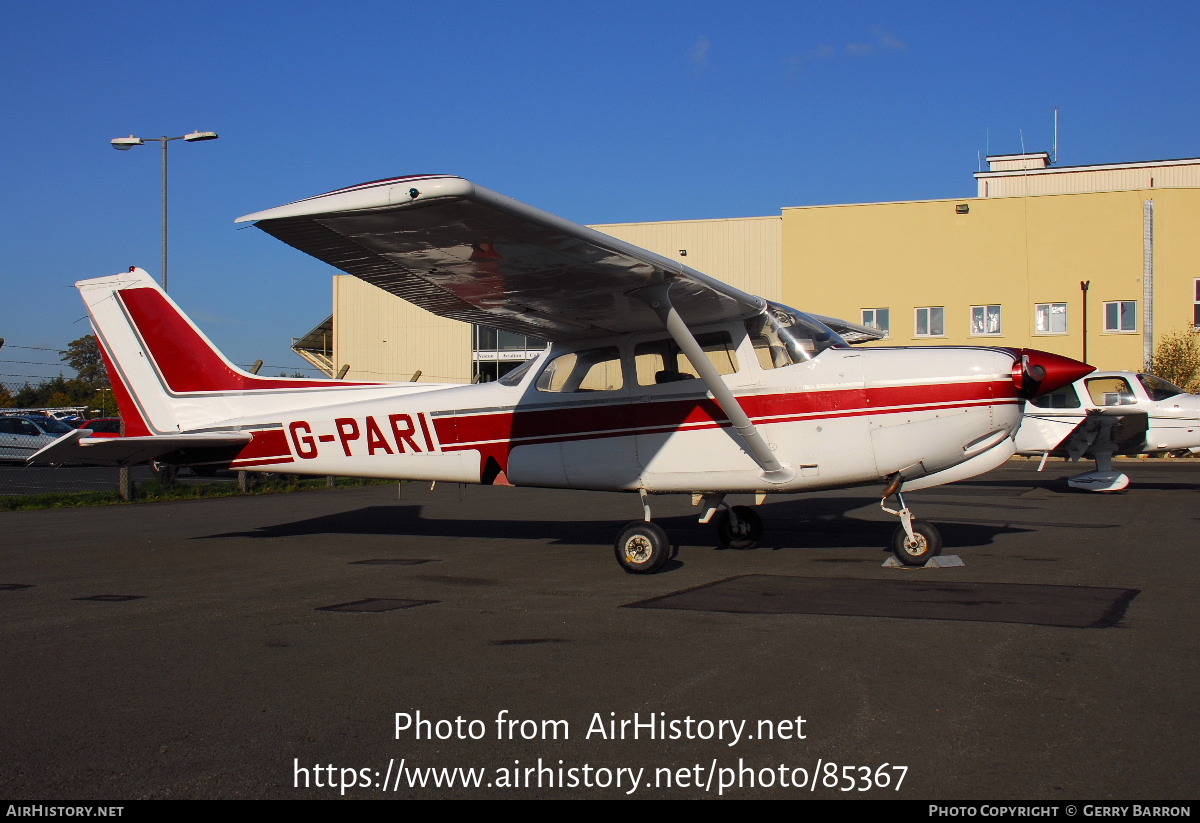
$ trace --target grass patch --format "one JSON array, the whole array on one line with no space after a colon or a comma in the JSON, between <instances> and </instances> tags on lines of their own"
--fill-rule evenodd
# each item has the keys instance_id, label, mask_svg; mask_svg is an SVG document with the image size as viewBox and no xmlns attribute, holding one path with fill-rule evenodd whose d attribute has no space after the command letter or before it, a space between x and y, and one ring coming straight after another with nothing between
<instances>
[{"instance_id":1,"label":"grass patch","mask_svg":"<svg viewBox=\"0 0 1200 823\"><path fill-rule=\"evenodd\" d=\"M104 491L65 492L24 495L0 496L0 511L14 511L111 505L128 505L138 503L298 492L327 489L327 480L323 477L284 477L261 480L252 475L248 492L241 492L236 481L188 484L176 482L164 483L158 480L145 481L136 485L134 499L128 501L121 498L116 490ZM334 484L338 488L378 485L391 485L400 481L376 479L337 477Z\"/></svg>"}]
</instances>

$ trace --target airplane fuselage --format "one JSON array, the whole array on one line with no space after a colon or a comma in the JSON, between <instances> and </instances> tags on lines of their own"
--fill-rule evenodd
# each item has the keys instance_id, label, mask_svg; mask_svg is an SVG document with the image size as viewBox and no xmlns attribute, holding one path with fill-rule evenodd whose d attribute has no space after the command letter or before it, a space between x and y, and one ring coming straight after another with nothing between
<instances>
[{"instance_id":1,"label":"airplane fuselage","mask_svg":"<svg viewBox=\"0 0 1200 823\"><path fill-rule=\"evenodd\" d=\"M254 432L254 439L231 461L234 468L390 478L652 492L733 491L798 491L876 483L900 471L908 481L940 472L988 451L996 452L991 468L1011 455L1011 437L1020 420L1020 403L1012 379L1013 357L1008 351L978 348L880 349L828 349L812 360L776 368L764 367L745 335L727 358L724 380L780 460L796 470L786 483L767 483L720 408L695 378L655 384L637 364L638 337L553 347L516 381L434 388L387 397L381 387L364 388L371 398L322 406L258 418L242 416L236 427ZM614 350L604 385L555 387L544 376L554 360L583 351Z\"/></svg>"}]
</instances>

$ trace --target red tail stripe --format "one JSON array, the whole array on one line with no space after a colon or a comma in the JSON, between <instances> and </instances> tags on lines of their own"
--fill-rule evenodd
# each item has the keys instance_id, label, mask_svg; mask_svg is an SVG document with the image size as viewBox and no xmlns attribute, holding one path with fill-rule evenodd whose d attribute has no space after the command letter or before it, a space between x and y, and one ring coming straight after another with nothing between
<instances>
[{"instance_id":1,"label":"red tail stripe","mask_svg":"<svg viewBox=\"0 0 1200 823\"><path fill-rule=\"evenodd\" d=\"M100 352L109 376L111 386L124 426L124 436L147 436L153 434L141 414L130 392L122 380L105 348L101 343Z\"/></svg>"},{"instance_id":2,"label":"red tail stripe","mask_svg":"<svg viewBox=\"0 0 1200 823\"><path fill-rule=\"evenodd\" d=\"M356 383L342 381L262 378L237 371L216 351L156 288L129 288L117 293L171 391L186 392L244 391L268 389L328 388L332 385L377 385L372 383Z\"/></svg>"}]
</instances>

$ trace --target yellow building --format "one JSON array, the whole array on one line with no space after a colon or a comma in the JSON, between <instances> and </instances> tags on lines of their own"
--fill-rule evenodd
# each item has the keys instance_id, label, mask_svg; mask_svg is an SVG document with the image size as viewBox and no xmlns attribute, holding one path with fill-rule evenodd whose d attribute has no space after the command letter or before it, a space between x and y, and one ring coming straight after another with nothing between
<instances>
[{"instance_id":1,"label":"yellow building","mask_svg":"<svg viewBox=\"0 0 1200 823\"><path fill-rule=\"evenodd\" d=\"M1082 359L1104 369L1140 369L1161 336L1200 324L1200 159L1063 167L1052 167L1045 153L988 157L989 169L976 174L979 195L975 198L783 208L780 216L599 225L594 228L681 262L745 290L805 310L881 327L889 336L875 345L994 345L1037 348ZM408 379L420 369L422 380L456 382L493 378L535 352L539 341L438 318L351 276L334 277L334 316L295 344L298 351L332 375L347 365L349 379Z\"/></svg>"},{"instance_id":2,"label":"yellow building","mask_svg":"<svg viewBox=\"0 0 1200 823\"><path fill-rule=\"evenodd\" d=\"M891 345L966 344L1031 347L1079 358L1086 359L1104 369L1140 369L1161 335L1190 327L1200 319L1200 160L1051 169L1046 154L990 157L991 171L979 173L980 198L788 208L783 209L784 303L887 328ZM1141 187L1110 191L1104 187L1137 184Z\"/></svg>"}]
</instances>

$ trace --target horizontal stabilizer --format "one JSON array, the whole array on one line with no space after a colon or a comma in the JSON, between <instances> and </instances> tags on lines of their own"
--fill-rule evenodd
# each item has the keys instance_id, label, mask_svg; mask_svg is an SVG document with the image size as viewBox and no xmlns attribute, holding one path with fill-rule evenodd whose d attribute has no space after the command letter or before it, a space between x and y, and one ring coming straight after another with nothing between
<instances>
[{"instance_id":1,"label":"horizontal stabilizer","mask_svg":"<svg viewBox=\"0 0 1200 823\"><path fill-rule=\"evenodd\" d=\"M82 428L64 435L29 458L29 462L50 463L84 463L96 465L126 466L158 458L184 448L205 448L246 445L253 437L249 432L214 432L125 437L90 438L91 431Z\"/></svg>"}]
</instances>

